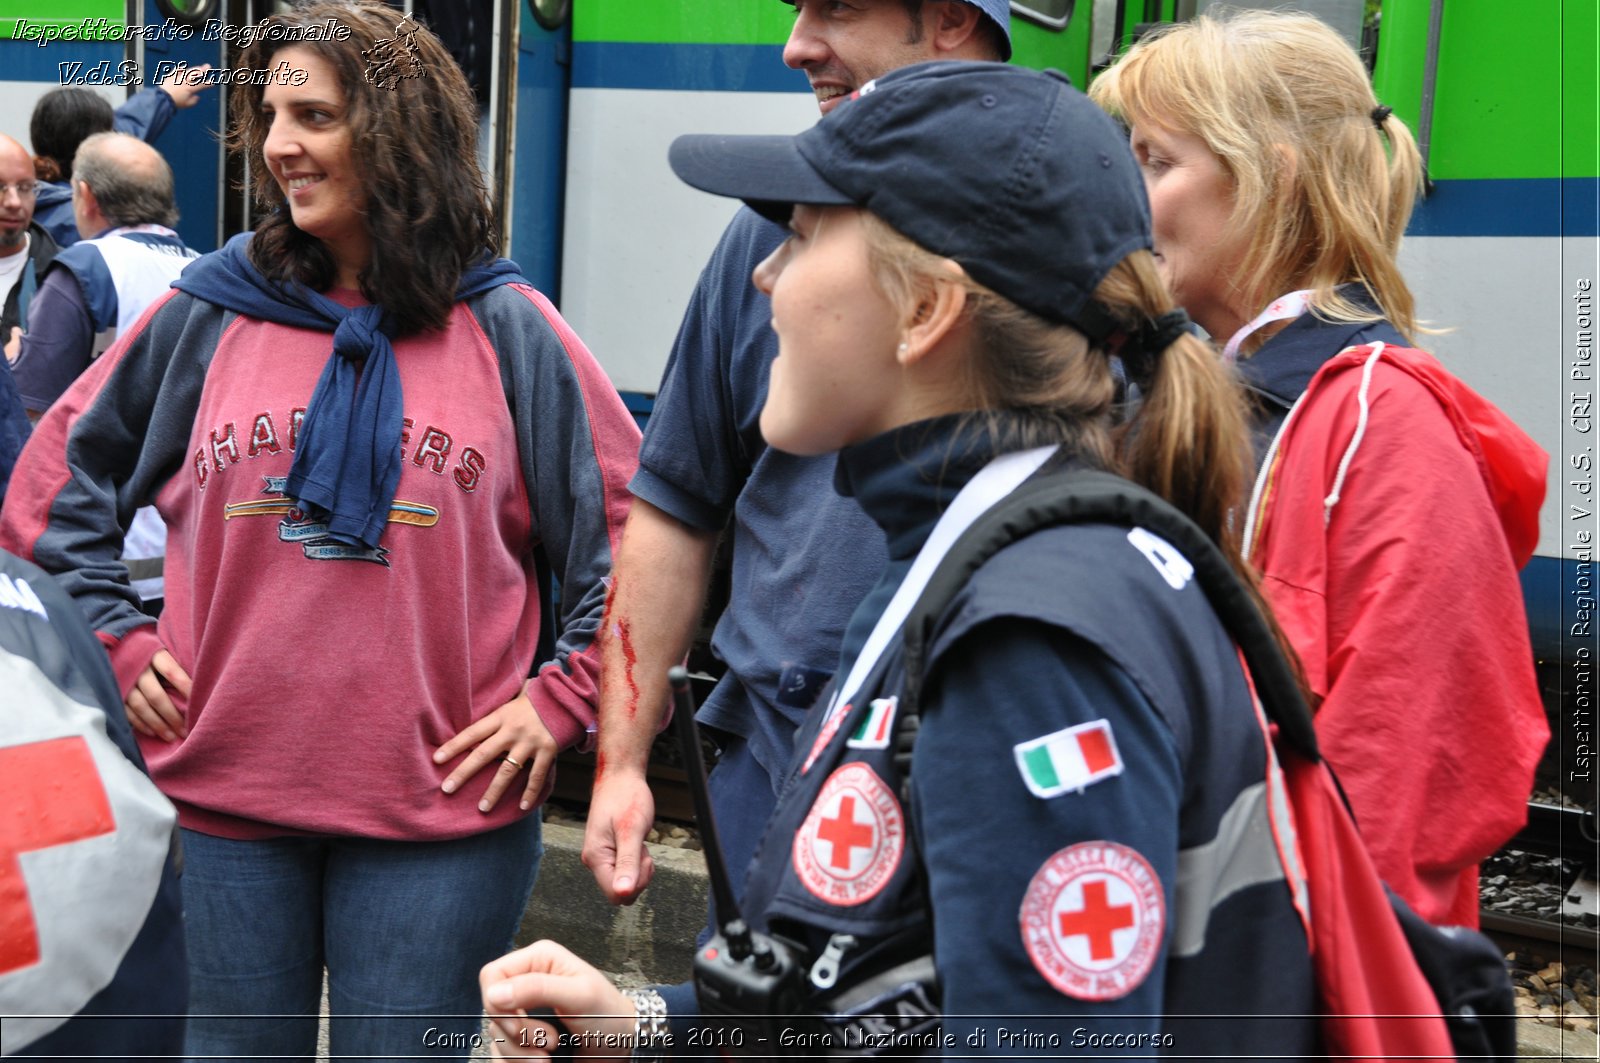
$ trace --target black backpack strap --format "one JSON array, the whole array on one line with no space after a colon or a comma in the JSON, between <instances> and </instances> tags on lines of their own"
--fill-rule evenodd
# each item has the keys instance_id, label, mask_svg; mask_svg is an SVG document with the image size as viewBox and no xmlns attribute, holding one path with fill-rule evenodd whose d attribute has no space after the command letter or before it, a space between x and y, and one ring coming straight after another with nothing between
<instances>
[{"instance_id":1,"label":"black backpack strap","mask_svg":"<svg viewBox=\"0 0 1600 1063\"><path fill-rule=\"evenodd\" d=\"M1094 470L1046 466L976 520L951 547L910 612L903 627L904 685L897 717L896 761L902 779L909 779L910 759L918 727L919 703L928 649L947 608L975 571L1003 547L1041 529L1065 523L1094 522L1143 527L1165 538L1193 565L1201 587L1230 636L1240 648L1267 716L1294 747L1313 761L1320 759L1312 718L1295 675L1250 593L1212 540L1185 515L1153 493L1114 474Z\"/></svg>"}]
</instances>

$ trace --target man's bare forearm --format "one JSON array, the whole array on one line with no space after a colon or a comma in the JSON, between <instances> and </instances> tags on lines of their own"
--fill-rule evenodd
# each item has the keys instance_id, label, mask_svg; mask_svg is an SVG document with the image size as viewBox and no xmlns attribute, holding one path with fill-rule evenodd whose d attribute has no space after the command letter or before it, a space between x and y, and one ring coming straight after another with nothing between
<instances>
[{"instance_id":1,"label":"man's bare forearm","mask_svg":"<svg viewBox=\"0 0 1600 1063\"><path fill-rule=\"evenodd\" d=\"M609 771L643 772L654 737L659 730L670 698L665 673L687 655L703 606L717 539L716 533L693 529L643 500L635 500L626 524L613 568L613 579L599 642L603 669L598 716L596 784Z\"/></svg>"}]
</instances>

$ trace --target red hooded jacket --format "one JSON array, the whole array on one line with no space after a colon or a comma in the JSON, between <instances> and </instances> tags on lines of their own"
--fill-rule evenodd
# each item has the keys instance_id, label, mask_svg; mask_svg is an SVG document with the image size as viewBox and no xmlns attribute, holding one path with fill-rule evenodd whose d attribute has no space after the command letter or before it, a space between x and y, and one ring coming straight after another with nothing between
<instances>
[{"instance_id":1,"label":"red hooded jacket","mask_svg":"<svg viewBox=\"0 0 1600 1063\"><path fill-rule=\"evenodd\" d=\"M1247 548L1320 705L1315 722L1323 750L1339 775L1381 876L1423 917L1436 924L1478 925L1477 865L1523 825L1534 769L1549 738L1517 574L1535 549L1548 457L1504 415L1422 351L1374 342L1347 348L1319 365L1266 457L1245 528ZM1242 367L1247 378L1270 377L1273 347L1303 345L1310 332L1334 332L1288 328Z\"/></svg>"}]
</instances>

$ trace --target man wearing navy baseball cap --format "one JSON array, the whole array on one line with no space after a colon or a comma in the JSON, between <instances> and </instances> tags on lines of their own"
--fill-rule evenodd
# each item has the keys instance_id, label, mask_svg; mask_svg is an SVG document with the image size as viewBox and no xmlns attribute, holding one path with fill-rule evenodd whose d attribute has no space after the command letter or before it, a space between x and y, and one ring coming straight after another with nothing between
<instances>
[{"instance_id":1,"label":"man wearing navy baseball cap","mask_svg":"<svg viewBox=\"0 0 1600 1063\"><path fill-rule=\"evenodd\" d=\"M769 299L751 285L752 270L786 239L786 230L746 208L730 224L694 290L645 432L638 471L630 486L635 498L614 565L614 585L600 641L603 663L598 732L599 771L591 801L583 857L609 901L631 904L653 871L643 840L655 809L645 777L647 757L667 706L666 670L684 658L698 625L719 536L731 519L732 572L729 604L717 624L711 645L728 670L698 716L720 734L721 756L711 776L712 797L728 865L740 880L775 800L798 723L832 673L846 622L887 559L883 533L854 503L832 490L833 458L801 459L767 449L757 426L776 349ZM1008 0L786 0L796 12L783 62L806 75L824 117L868 81L901 67L932 60L1006 60L1011 54Z\"/></svg>"}]
</instances>

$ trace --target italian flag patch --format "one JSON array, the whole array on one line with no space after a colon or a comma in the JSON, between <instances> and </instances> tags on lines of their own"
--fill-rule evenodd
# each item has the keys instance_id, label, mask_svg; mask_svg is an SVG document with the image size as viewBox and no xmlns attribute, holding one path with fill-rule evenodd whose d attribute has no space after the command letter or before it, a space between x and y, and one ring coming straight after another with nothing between
<instances>
[{"instance_id":1,"label":"italian flag patch","mask_svg":"<svg viewBox=\"0 0 1600 1063\"><path fill-rule=\"evenodd\" d=\"M847 740L847 746L855 748L886 749L893 731L893 722L897 704L897 696L884 699L877 699L871 702L868 711L859 725Z\"/></svg>"},{"instance_id":2,"label":"italian flag patch","mask_svg":"<svg viewBox=\"0 0 1600 1063\"><path fill-rule=\"evenodd\" d=\"M1051 798L1070 791L1079 791L1092 784L1123 773L1123 765L1109 722L1102 719L1069 728L1014 746L1015 757L1022 777L1030 792L1041 798Z\"/></svg>"}]
</instances>

